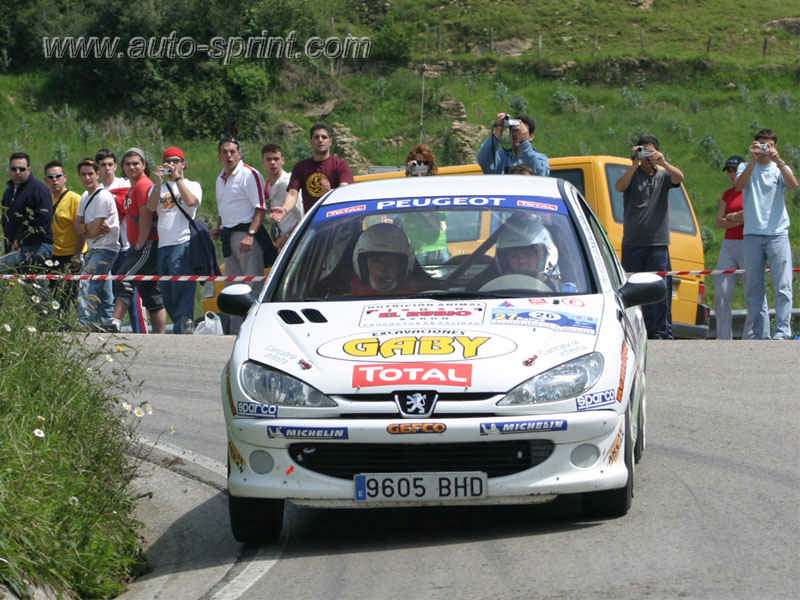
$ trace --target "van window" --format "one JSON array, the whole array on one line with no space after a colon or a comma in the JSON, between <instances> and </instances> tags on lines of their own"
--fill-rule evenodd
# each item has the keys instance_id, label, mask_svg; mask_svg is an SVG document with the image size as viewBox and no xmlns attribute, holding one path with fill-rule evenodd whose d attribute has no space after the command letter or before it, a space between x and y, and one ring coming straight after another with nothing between
<instances>
[{"instance_id":1,"label":"van window","mask_svg":"<svg viewBox=\"0 0 800 600\"><path fill-rule=\"evenodd\" d=\"M670 206L670 227L671 231L695 236L697 232L687 197L682 187L671 188L668 195ZM615 189L615 183L630 166L615 164L606 164L606 170L607 184L612 205L613 218L617 223L622 223L624 214L623 199L623 194Z\"/></svg>"},{"instance_id":2,"label":"van window","mask_svg":"<svg viewBox=\"0 0 800 600\"><path fill-rule=\"evenodd\" d=\"M563 169L551 170L551 176L561 178L566 180L573 184L577 188L581 195L585 196L585 186L584 173L583 169L577 168L572 169Z\"/></svg>"}]
</instances>

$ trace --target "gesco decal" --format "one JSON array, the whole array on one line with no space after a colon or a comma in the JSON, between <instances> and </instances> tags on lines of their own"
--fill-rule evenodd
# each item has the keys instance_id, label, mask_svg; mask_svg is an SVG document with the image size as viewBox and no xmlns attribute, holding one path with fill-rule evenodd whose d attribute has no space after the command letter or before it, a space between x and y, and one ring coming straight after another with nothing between
<instances>
[{"instance_id":1,"label":"gesco decal","mask_svg":"<svg viewBox=\"0 0 800 600\"><path fill-rule=\"evenodd\" d=\"M454 360L496 357L511 353L516 349L516 343L509 339L494 335L470 334L466 331L467 335L437 335L391 336L377 335L353 338L341 338L325 344L318 349L319 354L330 358L349 360L384 359L407 361L417 361L423 358Z\"/></svg>"},{"instance_id":2,"label":"gesco decal","mask_svg":"<svg viewBox=\"0 0 800 600\"><path fill-rule=\"evenodd\" d=\"M480 423L480 435L501 434L511 434L552 431L563 431L567 430L567 421L562 419L542 419L538 420L502 422L484 423Z\"/></svg>"},{"instance_id":3,"label":"gesco decal","mask_svg":"<svg viewBox=\"0 0 800 600\"><path fill-rule=\"evenodd\" d=\"M418 384L461 387L467 387L471 386L472 364L436 363L396 363L394 364L379 364L357 365L353 368L352 388L394 385L411 385Z\"/></svg>"},{"instance_id":4,"label":"gesco decal","mask_svg":"<svg viewBox=\"0 0 800 600\"><path fill-rule=\"evenodd\" d=\"M431 422L409 423L404 422L402 423L395 423L387 426L387 432L391 434L414 434L421 433L425 434L432 433L444 433L447 429L446 424L437 422Z\"/></svg>"},{"instance_id":5,"label":"gesco decal","mask_svg":"<svg viewBox=\"0 0 800 600\"><path fill-rule=\"evenodd\" d=\"M597 320L592 317L581 315L572 315L554 311L540 310L507 306L499 306L492 309L491 320L493 324L503 324L542 327L566 332L596 334Z\"/></svg>"},{"instance_id":6,"label":"gesco decal","mask_svg":"<svg viewBox=\"0 0 800 600\"><path fill-rule=\"evenodd\" d=\"M278 406L245 401L238 401L236 408L237 415L242 416L258 418L278 418Z\"/></svg>"},{"instance_id":7,"label":"gesco decal","mask_svg":"<svg viewBox=\"0 0 800 600\"><path fill-rule=\"evenodd\" d=\"M411 302L372 304L366 305L362 311L359 326L377 328L414 325L415 326L425 325L438 326L445 325L453 326L478 325L482 323L485 315L485 304L481 302L468 301L434 302L415 301Z\"/></svg>"},{"instance_id":8,"label":"gesco decal","mask_svg":"<svg viewBox=\"0 0 800 600\"><path fill-rule=\"evenodd\" d=\"M306 427L284 426L267 426L267 433L269 438L282 437L292 439L310 439L341 440L348 439L348 429L344 427Z\"/></svg>"}]
</instances>

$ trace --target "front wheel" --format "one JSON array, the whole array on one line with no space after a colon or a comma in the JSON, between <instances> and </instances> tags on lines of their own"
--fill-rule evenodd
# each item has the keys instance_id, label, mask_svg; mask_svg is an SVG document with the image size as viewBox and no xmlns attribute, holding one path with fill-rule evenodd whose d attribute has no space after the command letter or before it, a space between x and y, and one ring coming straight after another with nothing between
<instances>
[{"instance_id":1,"label":"front wheel","mask_svg":"<svg viewBox=\"0 0 800 600\"><path fill-rule=\"evenodd\" d=\"M582 498L582 506L584 514L591 518L615 518L623 516L627 513L631 506L634 493L634 470L633 451L631 447L631 433L630 408L625 414L624 459L628 474L627 482L623 488L585 493Z\"/></svg>"},{"instance_id":2,"label":"front wheel","mask_svg":"<svg viewBox=\"0 0 800 600\"><path fill-rule=\"evenodd\" d=\"M278 541L282 526L284 510L284 500L242 497L236 497L229 494L228 500L231 529L234 537L238 542L247 543L270 543Z\"/></svg>"}]
</instances>

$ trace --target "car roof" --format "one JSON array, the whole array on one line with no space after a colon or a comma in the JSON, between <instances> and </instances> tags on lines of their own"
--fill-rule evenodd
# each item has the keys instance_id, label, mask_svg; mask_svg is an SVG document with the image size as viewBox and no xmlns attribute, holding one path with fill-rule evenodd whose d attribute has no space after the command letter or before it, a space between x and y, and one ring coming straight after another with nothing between
<instances>
[{"instance_id":1,"label":"car roof","mask_svg":"<svg viewBox=\"0 0 800 600\"><path fill-rule=\"evenodd\" d=\"M466 196L470 197L483 196L530 196L561 199L557 178L522 175L439 175L441 176L399 178L360 182L337 188L323 198L322 205L331 205L368 199L405 197L412 196Z\"/></svg>"}]
</instances>

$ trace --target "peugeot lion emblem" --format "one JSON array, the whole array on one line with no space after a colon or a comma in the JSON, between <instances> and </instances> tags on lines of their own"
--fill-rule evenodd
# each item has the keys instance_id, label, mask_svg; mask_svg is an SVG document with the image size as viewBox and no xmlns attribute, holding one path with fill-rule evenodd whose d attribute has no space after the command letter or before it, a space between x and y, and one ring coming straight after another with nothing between
<instances>
[{"instance_id":1,"label":"peugeot lion emblem","mask_svg":"<svg viewBox=\"0 0 800 600\"><path fill-rule=\"evenodd\" d=\"M432 413L438 399L438 393L434 391L429 390L427 391L401 391L393 393L395 402L402 416L410 418L429 417Z\"/></svg>"}]
</instances>

